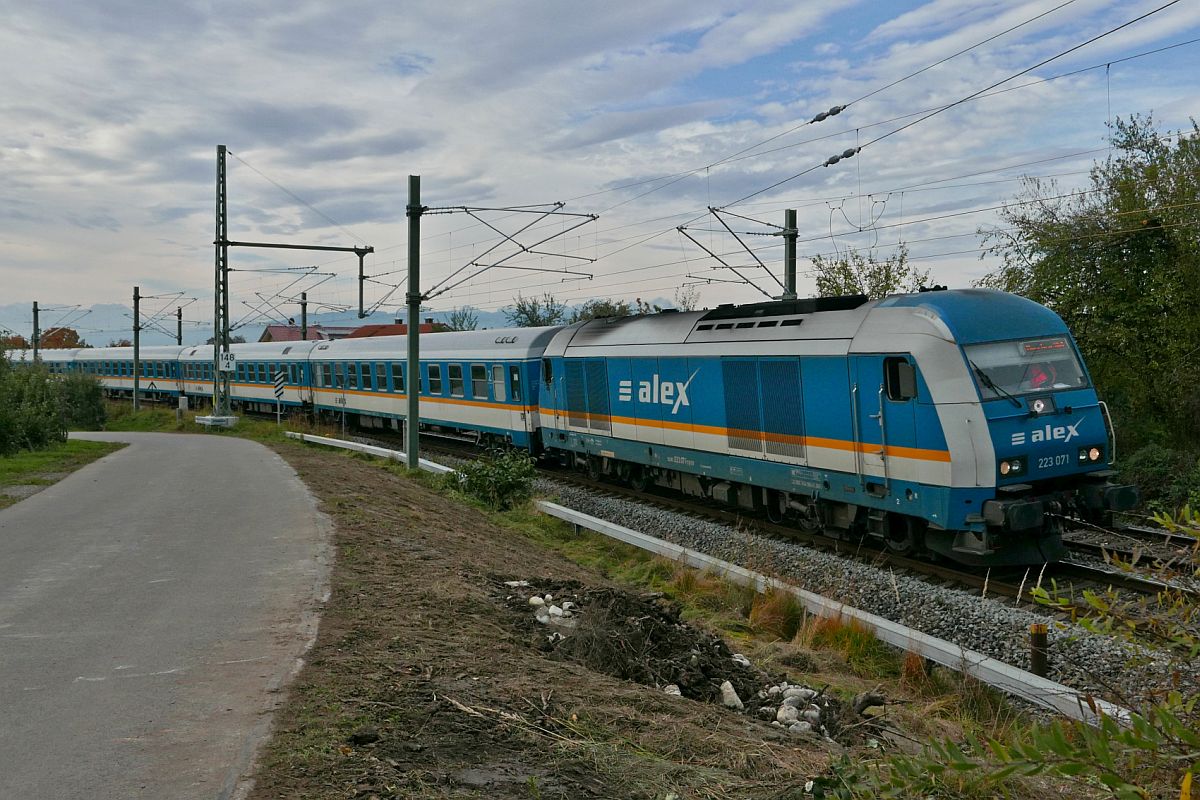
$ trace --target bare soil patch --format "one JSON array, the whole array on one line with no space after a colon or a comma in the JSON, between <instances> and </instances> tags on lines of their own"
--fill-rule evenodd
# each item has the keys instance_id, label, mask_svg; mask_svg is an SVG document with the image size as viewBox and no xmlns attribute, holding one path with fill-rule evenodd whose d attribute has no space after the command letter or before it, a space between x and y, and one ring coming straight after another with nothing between
<instances>
[{"instance_id":1,"label":"bare soil patch","mask_svg":"<svg viewBox=\"0 0 1200 800\"><path fill-rule=\"evenodd\" d=\"M800 798L807 779L824 772L833 746L816 736L800 737L718 703L720 682L729 679L748 701L769 677L752 667L739 670L724 642L679 621L677 613L657 598L626 591L518 533L492 523L484 513L431 491L421 484L359 459L284 443L276 449L296 468L336 523L336 559L318 639L276 720L275 733L259 763L252 798L490 797L503 798L693 798ZM575 596L580 610L577 626L565 640L535 618L527 590L505 585L520 579L543 591ZM679 684L683 698L664 694L663 683Z\"/></svg>"}]
</instances>

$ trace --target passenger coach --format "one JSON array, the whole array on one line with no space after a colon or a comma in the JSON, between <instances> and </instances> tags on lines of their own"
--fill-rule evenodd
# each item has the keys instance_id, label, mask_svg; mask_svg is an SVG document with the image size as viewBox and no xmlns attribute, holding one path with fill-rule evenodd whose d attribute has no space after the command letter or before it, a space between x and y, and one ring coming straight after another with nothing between
<instances>
[{"instance_id":1,"label":"passenger coach","mask_svg":"<svg viewBox=\"0 0 1200 800\"><path fill-rule=\"evenodd\" d=\"M421 424L423 429L464 436L484 444L505 442L532 450L541 443L536 434L539 422L536 383L543 350L558 328L523 328L506 330L441 333L421 337L421 369L416 385L421 394ZM317 344L309 355L314 408L326 412L351 411L365 427L399 427L399 421L407 417L406 394L411 384L405 357L407 338L402 336L334 340Z\"/></svg>"}]
</instances>

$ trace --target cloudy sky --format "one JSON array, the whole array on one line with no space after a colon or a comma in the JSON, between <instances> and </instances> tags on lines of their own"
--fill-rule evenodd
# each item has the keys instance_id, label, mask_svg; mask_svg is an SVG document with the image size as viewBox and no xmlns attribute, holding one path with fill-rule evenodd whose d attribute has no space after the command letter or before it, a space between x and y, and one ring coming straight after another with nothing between
<instances>
[{"instance_id":1,"label":"cloudy sky","mask_svg":"<svg viewBox=\"0 0 1200 800\"><path fill-rule=\"evenodd\" d=\"M702 305L764 297L743 284L675 230L678 225L736 265L753 263L705 210L710 206L779 224L787 207L800 210L801 296L813 289L803 272L813 254L874 247L883 256L905 240L912 260L951 286L967 285L987 268L975 230L997 222L994 212L943 215L992 207L1019 193L1021 175L1054 176L1066 189L1080 184L1092 159L1104 157L1107 118L1151 111L1165 133L1200 115L1200 43L1144 54L1200 37L1200 0L1185 0L998 88L1007 90L963 104L877 142L891 131L1162 5L1167 0L945 0L875 3L834 0L464 3L66 0L4 1L0 47L0 304L40 301L45 306L127 302L134 284L145 293L196 297L189 318L211 316L215 148L228 145L232 239L376 247L368 262L367 303L381 301L406 268L406 176L421 174L425 205L501 208L563 201L566 211L600 218L506 262L523 270L492 270L428 301L431 308L505 306L515 294L548 291L573 304L596 296L666 298L699 275ZM307 288L316 303L354 304L356 261L337 254L233 250L235 309L253 314L242 302ZM497 233L535 222L519 240L526 246L569 228L577 218L483 212L427 216L423 221L423 290L429 290L497 244ZM746 237L772 272L779 272L783 252L777 237ZM866 146L857 157L785 180L856 144ZM257 271L311 265L323 272L287 287L296 275ZM975 48L873 95L874 91L977 43ZM769 294L779 290L765 270L746 271ZM803 124L834 104L850 108L821 123ZM734 217L736 231L770 230ZM404 302L401 289L382 308Z\"/></svg>"}]
</instances>

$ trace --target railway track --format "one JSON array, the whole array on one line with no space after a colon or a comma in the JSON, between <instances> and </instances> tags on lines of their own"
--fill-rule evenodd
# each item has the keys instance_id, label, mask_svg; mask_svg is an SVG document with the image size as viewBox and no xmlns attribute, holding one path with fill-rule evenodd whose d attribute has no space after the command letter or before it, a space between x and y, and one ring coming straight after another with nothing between
<instances>
[{"instance_id":1,"label":"railway track","mask_svg":"<svg viewBox=\"0 0 1200 800\"><path fill-rule=\"evenodd\" d=\"M1104 595L1112 588L1126 594L1155 596L1167 588L1181 589L1191 594L1200 594L1200 586L1168 586L1155 577L1102 563L1098 564L1077 560L1046 564L1039 568L994 568L981 571L944 562L902 556L877 546L871 539L852 541L773 522L765 518L702 500L656 491L654 486L640 492L627 485L593 479L575 471L551 465L539 465L539 472L548 479L565 483L608 497L621 499L803 545L878 568L883 567L915 577L930 585L968 591L1018 607L1037 607L1039 612L1073 622L1096 614L1084 595L1090 593ZM422 434L422 446L425 454L438 453L454 458L473 459L482 455L480 447L455 437ZM1168 532L1142 527L1128 533L1091 526L1094 532L1145 542L1165 537ZM374 432L369 435L357 434L347 437L360 443L392 448L405 446L400 438ZM1046 605L1036 602L1028 591L1037 587L1047 589L1056 604ZM1196 541L1190 538L1173 535L1179 544Z\"/></svg>"},{"instance_id":2,"label":"railway track","mask_svg":"<svg viewBox=\"0 0 1200 800\"><path fill-rule=\"evenodd\" d=\"M1171 563L1187 557L1194 551L1200 541L1193 537L1157 528L1142 526L1122 526L1111 528L1104 528L1073 519L1065 519L1073 527L1064 532L1064 540L1072 550L1104 558L1116 556L1127 562Z\"/></svg>"},{"instance_id":3,"label":"railway track","mask_svg":"<svg viewBox=\"0 0 1200 800\"><path fill-rule=\"evenodd\" d=\"M1168 586L1154 577L1074 560L1045 565L1042 569L998 568L982 571L941 562L903 556L879 547L871 540L852 541L769 521L761 517L701 500L655 491L654 486L642 491L617 483L593 479L568 469L543 465L538 470L544 477L606 495L791 541L841 556L919 576L931 583L978 592L984 596L1005 598L1015 605L1036 605L1027 592L1036 586L1053 587L1055 595L1065 602L1058 612L1071 619L1092 613L1083 599L1084 591L1103 592L1110 588L1141 594L1155 595ZM463 441L431 436L425 444L426 452L434 451L458 458L477 458L480 454L480 449ZM398 442L385 438L357 437L365 443L393 446ZM1165 532L1146 528L1132 535L1144 537ZM1176 537L1194 544L1196 540L1186 537Z\"/></svg>"}]
</instances>

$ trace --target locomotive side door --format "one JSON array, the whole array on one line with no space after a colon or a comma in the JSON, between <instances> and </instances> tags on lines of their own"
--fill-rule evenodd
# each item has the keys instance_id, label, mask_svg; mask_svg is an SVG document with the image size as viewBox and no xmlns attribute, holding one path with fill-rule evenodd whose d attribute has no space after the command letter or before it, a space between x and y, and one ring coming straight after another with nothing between
<instances>
[{"instance_id":1,"label":"locomotive side door","mask_svg":"<svg viewBox=\"0 0 1200 800\"><path fill-rule=\"evenodd\" d=\"M905 355L866 355L853 357L851 397L855 421L855 446L864 484L871 493L881 496L891 491L891 482L899 477L911 480L918 478L908 466L910 462L904 454L911 453L916 444L915 401L917 393L915 368L910 357Z\"/></svg>"}]
</instances>

